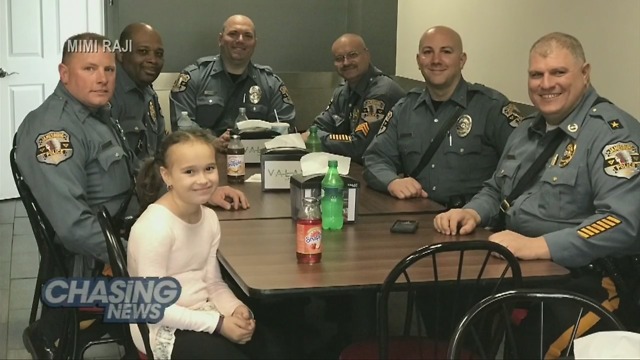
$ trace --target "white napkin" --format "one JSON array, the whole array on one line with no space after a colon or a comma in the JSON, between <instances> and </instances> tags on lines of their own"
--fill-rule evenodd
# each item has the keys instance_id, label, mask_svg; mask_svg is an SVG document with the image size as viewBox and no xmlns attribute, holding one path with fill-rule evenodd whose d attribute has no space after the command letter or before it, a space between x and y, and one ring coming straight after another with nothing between
<instances>
[{"instance_id":1,"label":"white napkin","mask_svg":"<svg viewBox=\"0 0 640 360\"><path fill-rule=\"evenodd\" d=\"M575 359L640 359L640 334L626 331L602 331L574 340L574 353Z\"/></svg>"},{"instance_id":2,"label":"white napkin","mask_svg":"<svg viewBox=\"0 0 640 360\"><path fill-rule=\"evenodd\" d=\"M281 147L306 149L305 144L301 136L298 132L293 134L289 134L276 136L275 138L265 142L266 149L281 148Z\"/></svg>"},{"instance_id":3,"label":"white napkin","mask_svg":"<svg viewBox=\"0 0 640 360\"><path fill-rule=\"evenodd\" d=\"M260 183L261 181L261 173L256 173L245 179L245 182L255 182Z\"/></svg>"},{"instance_id":4,"label":"white napkin","mask_svg":"<svg viewBox=\"0 0 640 360\"><path fill-rule=\"evenodd\" d=\"M324 152L314 152L305 155L300 159L302 174L303 176L307 176L317 174L326 174L328 167L328 160L338 160L338 172L342 175L346 175L349 173L350 163L350 157L347 157Z\"/></svg>"},{"instance_id":5,"label":"white napkin","mask_svg":"<svg viewBox=\"0 0 640 360\"><path fill-rule=\"evenodd\" d=\"M254 119L249 119L251 120L247 120L239 122L237 124L239 130L254 129L254 128L271 129L271 123L270 123L266 121Z\"/></svg>"}]
</instances>

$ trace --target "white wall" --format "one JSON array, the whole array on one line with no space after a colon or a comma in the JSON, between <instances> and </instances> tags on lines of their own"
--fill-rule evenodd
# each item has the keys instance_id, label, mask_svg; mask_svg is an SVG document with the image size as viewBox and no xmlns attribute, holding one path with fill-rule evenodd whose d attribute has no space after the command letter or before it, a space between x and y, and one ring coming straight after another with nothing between
<instances>
[{"instance_id":1,"label":"white wall","mask_svg":"<svg viewBox=\"0 0 640 360\"><path fill-rule=\"evenodd\" d=\"M640 0L398 0L397 63L396 75L422 80L415 59L419 38L426 29L435 25L446 25L460 33L468 58L463 74L468 81L481 83L499 90L515 101L531 104L527 92L528 48L542 35L554 31L566 32L578 38L583 45L588 62L592 64L592 83L601 94L640 120Z\"/></svg>"}]
</instances>

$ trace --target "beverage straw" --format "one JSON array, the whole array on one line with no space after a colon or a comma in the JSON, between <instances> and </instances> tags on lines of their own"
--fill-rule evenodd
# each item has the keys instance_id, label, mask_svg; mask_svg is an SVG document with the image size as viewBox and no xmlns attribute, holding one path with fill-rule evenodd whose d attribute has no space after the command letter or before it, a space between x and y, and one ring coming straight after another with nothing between
<instances>
[{"instance_id":1,"label":"beverage straw","mask_svg":"<svg viewBox=\"0 0 640 360\"><path fill-rule=\"evenodd\" d=\"M274 112L276 120L278 123L280 122L279 119L276 109L274 109Z\"/></svg>"}]
</instances>

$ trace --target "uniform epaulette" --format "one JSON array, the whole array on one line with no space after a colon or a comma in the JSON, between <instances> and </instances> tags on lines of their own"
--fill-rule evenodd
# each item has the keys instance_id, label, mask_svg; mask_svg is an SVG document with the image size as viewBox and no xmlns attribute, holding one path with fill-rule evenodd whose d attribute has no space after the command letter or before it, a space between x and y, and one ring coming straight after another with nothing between
<instances>
[{"instance_id":1,"label":"uniform epaulette","mask_svg":"<svg viewBox=\"0 0 640 360\"><path fill-rule=\"evenodd\" d=\"M398 105L402 104L407 101L407 99L409 96L409 94L406 94L408 95L401 98L396 102L395 106L400 106ZM390 111L389 113L391 113Z\"/></svg>"},{"instance_id":2,"label":"uniform epaulette","mask_svg":"<svg viewBox=\"0 0 640 360\"><path fill-rule=\"evenodd\" d=\"M535 111L534 112L527 115L522 118L521 122L528 121L526 120L531 120L535 119L538 115L538 113L539 112Z\"/></svg>"},{"instance_id":3,"label":"uniform epaulette","mask_svg":"<svg viewBox=\"0 0 640 360\"><path fill-rule=\"evenodd\" d=\"M59 120L62 116L63 111L64 113L64 108L68 102L68 100L62 97L55 97L52 101L48 101L45 109L42 109L45 114L52 119Z\"/></svg>"},{"instance_id":4,"label":"uniform epaulette","mask_svg":"<svg viewBox=\"0 0 640 360\"><path fill-rule=\"evenodd\" d=\"M420 95L424 91L424 87L417 87L413 88L407 92L407 95L414 93Z\"/></svg>"},{"instance_id":5,"label":"uniform epaulette","mask_svg":"<svg viewBox=\"0 0 640 360\"><path fill-rule=\"evenodd\" d=\"M503 101L508 100L505 95L494 89L478 83L470 83L468 88L472 91L477 91L482 93L495 100Z\"/></svg>"},{"instance_id":6,"label":"uniform epaulette","mask_svg":"<svg viewBox=\"0 0 640 360\"><path fill-rule=\"evenodd\" d=\"M266 65L262 65L253 63L252 64L256 69L263 70L271 74L273 74L273 71L271 67Z\"/></svg>"},{"instance_id":7,"label":"uniform epaulette","mask_svg":"<svg viewBox=\"0 0 640 360\"><path fill-rule=\"evenodd\" d=\"M603 124L612 131L617 131L623 129L627 126L627 117L623 115L624 113L613 104L608 102L604 102L596 105L590 108L588 113L588 117L601 120Z\"/></svg>"},{"instance_id":8,"label":"uniform epaulette","mask_svg":"<svg viewBox=\"0 0 640 360\"><path fill-rule=\"evenodd\" d=\"M201 66L201 65L205 64L205 65L211 62L214 62L216 58L216 56L206 56L198 59L196 61L197 66Z\"/></svg>"},{"instance_id":9,"label":"uniform epaulette","mask_svg":"<svg viewBox=\"0 0 640 360\"><path fill-rule=\"evenodd\" d=\"M187 66L182 70L183 73L187 73L198 69L198 64L191 64Z\"/></svg>"},{"instance_id":10,"label":"uniform epaulette","mask_svg":"<svg viewBox=\"0 0 640 360\"><path fill-rule=\"evenodd\" d=\"M588 114L590 117L597 118L604 120L611 120L620 116L619 111L614 105L608 102L604 102L596 105L590 108Z\"/></svg>"}]
</instances>

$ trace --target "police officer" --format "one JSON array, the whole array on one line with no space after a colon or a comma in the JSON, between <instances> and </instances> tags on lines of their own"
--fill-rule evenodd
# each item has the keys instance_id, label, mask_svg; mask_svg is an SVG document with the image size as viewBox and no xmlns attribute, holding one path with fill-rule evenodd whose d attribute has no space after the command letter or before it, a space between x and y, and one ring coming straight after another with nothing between
<instances>
[{"instance_id":1,"label":"police officer","mask_svg":"<svg viewBox=\"0 0 640 360\"><path fill-rule=\"evenodd\" d=\"M233 15L226 20L219 36L220 55L200 58L193 64L186 67L177 78L171 91L171 120L173 129L177 128L177 119L184 110L201 127L210 129L218 138L216 148L225 152L230 138L228 129L232 129L240 107L245 107L249 118L275 122L277 117L279 121L293 124L295 113L293 102L284 83L269 67L252 63L251 59L257 43L255 27L251 19L243 15Z\"/></svg>"},{"instance_id":2,"label":"police officer","mask_svg":"<svg viewBox=\"0 0 640 360\"><path fill-rule=\"evenodd\" d=\"M109 40L100 34L84 33L70 37L63 47L62 62L59 66L60 81L53 93L36 109L28 114L18 129L16 136L16 158L25 180L56 233L58 239L66 249L76 255L72 274L76 276L90 276L96 262L108 263L107 248L94 211L103 204L117 218L123 217L132 189L132 182L129 169L132 165L132 156L117 123L110 116L108 102L114 92L116 67L114 54L101 46ZM43 310L42 318L25 330L26 347L37 358L51 358L55 350L55 340L59 335L57 312Z\"/></svg>"},{"instance_id":3,"label":"police officer","mask_svg":"<svg viewBox=\"0 0 640 360\"><path fill-rule=\"evenodd\" d=\"M158 100L158 96L152 85L162 70L164 63L164 47L159 33L150 25L142 23L133 23L124 28L119 39L119 45L127 51L121 51L116 54L117 64L117 71L115 92L111 101L111 116L119 121L123 129L129 145L135 155L135 168L136 173L144 159L154 156L160 143L165 137L165 121ZM232 209L245 209L249 207L249 203L244 193L228 186L218 186L210 202L227 210Z\"/></svg>"},{"instance_id":4,"label":"police officer","mask_svg":"<svg viewBox=\"0 0 640 360\"><path fill-rule=\"evenodd\" d=\"M562 33L549 33L535 42L530 51L528 88L530 98L538 112L526 118L509 140L494 175L473 200L462 209L455 209L437 216L434 221L435 230L445 234L468 234L478 226L488 225L503 211L507 230L495 233L488 238L505 246L520 259L548 259L570 268L576 277L562 288L585 293L611 310L624 314L635 309L616 286L622 284L607 270L607 265L610 261L600 262L607 256L617 257L640 252L638 237L640 229L640 179L638 175L640 162L640 125L636 119L599 96L590 83L590 66L586 61L582 46L575 37ZM505 200L537 158L541 158L544 165L521 195L510 201ZM547 357L556 357L568 344L564 340L545 339L548 348ZM549 146L553 151L547 159L540 154L558 130L561 142L556 146ZM544 319L556 319L560 325L551 327L559 331L557 337L563 330L563 311L549 309L553 313ZM634 270L618 267L621 277ZM638 318L633 316L619 316L624 321Z\"/></svg>"},{"instance_id":5,"label":"police officer","mask_svg":"<svg viewBox=\"0 0 640 360\"><path fill-rule=\"evenodd\" d=\"M461 38L454 30L443 26L437 26L427 30L421 37L416 59L426 83L426 88L411 90L386 116L377 135L364 155L365 168L364 177L369 186L377 190L388 192L396 198L428 197L439 203L453 207L461 206L480 190L483 181L489 178L494 171L508 137L521 118L519 111L503 94L482 85L467 83L461 73L467 58L463 51ZM411 177L438 131L445 131L446 135L430 160L417 175ZM448 128L444 128L444 123L455 117L455 122Z\"/></svg>"},{"instance_id":6,"label":"police officer","mask_svg":"<svg viewBox=\"0 0 640 360\"><path fill-rule=\"evenodd\" d=\"M151 85L161 72L164 64L164 49L161 37L157 31L149 25L141 23L135 23L126 26L120 35L119 44L127 49L116 54L117 62L117 71L115 92L111 102L111 114L113 118L118 119L125 133L126 138L138 161L144 161L147 157L154 156L159 144L165 136L165 121L158 100L157 94Z\"/></svg>"},{"instance_id":7,"label":"police officer","mask_svg":"<svg viewBox=\"0 0 640 360\"><path fill-rule=\"evenodd\" d=\"M394 104L405 95L405 91L394 81L371 64L369 51L361 36L354 34L343 34L332 44L332 52L336 69L339 75L346 81L334 90L331 100L325 111L316 117L314 122L318 128L318 132L324 151L351 157L355 162L362 163L362 155L379 129L383 119ZM302 136L305 141L309 133L305 132Z\"/></svg>"}]
</instances>

